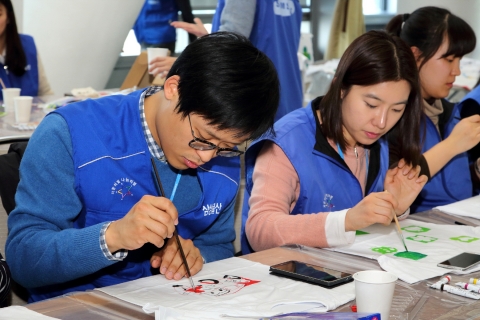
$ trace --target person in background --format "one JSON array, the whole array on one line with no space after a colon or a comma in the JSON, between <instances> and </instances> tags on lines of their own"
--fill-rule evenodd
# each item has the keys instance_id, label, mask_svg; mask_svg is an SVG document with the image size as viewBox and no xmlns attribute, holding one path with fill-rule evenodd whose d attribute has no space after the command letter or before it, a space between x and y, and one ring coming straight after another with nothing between
<instances>
[{"instance_id":1,"label":"person in background","mask_svg":"<svg viewBox=\"0 0 480 320\"><path fill-rule=\"evenodd\" d=\"M444 205L465 199L473 196L473 184L472 179L479 181L480 171L475 171L476 165L470 165L467 152L480 142L480 115L475 115L462 119L460 115L462 104L455 105L445 100L453 86L456 76L460 75L460 60L464 55L473 51L476 44L476 37L471 27L463 20L445 9L431 6L419 8L410 14L400 14L393 18L386 27L386 31L400 37L411 49L416 59L419 72L424 109L428 118L424 128L423 150L432 178L426 185L412 206L412 212L419 212L429 210L434 207Z\"/></svg>"},{"instance_id":2,"label":"person in background","mask_svg":"<svg viewBox=\"0 0 480 320\"><path fill-rule=\"evenodd\" d=\"M162 67L162 72L167 71L173 64L176 59L172 56L175 54L176 38L176 29L170 25L171 22L178 20L178 12L181 11L183 21L187 23L194 23L190 0L146 0L133 27L134 32L137 40L140 45L142 50L146 50L149 47L166 48L170 50L170 56L156 58L155 62L161 66L166 65L170 67L166 70ZM198 37L189 33L189 41L192 42ZM164 78L167 72L163 73Z\"/></svg>"},{"instance_id":3,"label":"person in background","mask_svg":"<svg viewBox=\"0 0 480 320\"><path fill-rule=\"evenodd\" d=\"M21 95L28 96L40 96L53 94L49 84L42 64L33 39L31 36L18 33L15 16L11 0L0 0L0 77L7 88L21 88ZM3 95L0 90L0 99L3 99Z\"/></svg>"},{"instance_id":4,"label":"person in background","mask_svg":"<svg viewBox=\"0 0 480 320\"><path fill-rule=\"evenodd\" d=\"M37 301L71 292L92 289L152 275L153 268L169 279L179 280L186 274L173 234L176 226L192 275L197 274L205 263L234 256L234 206L240 178L239 145L272 129L279 99L279 83L275 68L270 59L241 35L219 32L197 39L184 50L170 70L163 87L150 87L125 95L116 95L69 104L48 114L32 135L20 165L20 181L16 194L16 206L8 218L9 233L6 244L6 258L12 272L13 279L30 291L29 301ZM157 168L166 197L159 197L161 186L157 186L153 168Z\"/></svg>"},{"instance_id":5,"label":"person in background","mask_svg":"<svg viewBox=\"0 0 480 320\"><path fill-rule=\"evenodd\" d=\"M399 38L380 31L369 31L353 41L341 58L331 86L325 96L316 98L305 108L293 111L275 123L275 135L267 134L251 144L245 155L246 177L245 195L242 216L242 252L247 253L289 244L297 244L315 247L334 247L354 243L356 231L376 223L388 225L396 215L401 219L408 216L409 207L428 179L425 161L421 156L420 127L423 112L416 63L410 48Z\"/></svg>"},{"instance_id":6,"label":"person in background","mask_svg":"<svg viewBox=\"0 0 480 320\"><path fill-rule=\"evenodd\" d=\"M299 64L297 55L300 38L300 29L302 17L302 10L298 0L219 0L217 6L212 25L212 32L221 31L234 32L248 37L256 47L267 55L273 61L279 76L281 89L280 104L275 120L277 120L287 113L303 106L303 92ZM199 18L194 18L195 24L177 21L171 22L172 26L183 29L190 33L200 36L207 34L208 32ZM152 62L150 70L155 75L168 70L168 64Z\"/></svg>"},{"instance_id":7,"label":"person in background","mask_svg":"<svg viewBox=\"0 0 480 320\"><path fill-rule=\"evenodd\" d=\"M480 114L480 79L479 79L472 90L462 98L462 100L458 103L458 107L461 111L460 112L461 119L466 118L471 116ZM476 171L480 172L480 144L478 144L468 151L469 161L474 167ZM479 189L480 187L477 182L475 189ZM472 176L472 181L476 181ZM472 173L476 173L473 170Z\"/></svg>"}]
</instances>

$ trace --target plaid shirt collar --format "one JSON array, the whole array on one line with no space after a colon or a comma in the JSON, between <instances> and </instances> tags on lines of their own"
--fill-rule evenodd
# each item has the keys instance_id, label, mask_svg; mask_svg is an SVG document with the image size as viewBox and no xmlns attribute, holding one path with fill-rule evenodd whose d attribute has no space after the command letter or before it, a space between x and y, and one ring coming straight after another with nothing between
<instances>
[{"instance_id":1,"label":"plaid shirt collar","mask_svg":"<svg viewBox=\"0 0 480 320\"><path fill-rule=\"evenodd\" d=\"M150 130L149 130L145 116L144 103L144 99L162 90L164 88L160 86L152 86L145 90L142 94L140 98L139 105L139 109L143 130L148 147L151 154L153 156L159 160L166 163L167 161L165 157L164 153L160 146L157 144L152 135Z\"/></svg>"}]
</instances>

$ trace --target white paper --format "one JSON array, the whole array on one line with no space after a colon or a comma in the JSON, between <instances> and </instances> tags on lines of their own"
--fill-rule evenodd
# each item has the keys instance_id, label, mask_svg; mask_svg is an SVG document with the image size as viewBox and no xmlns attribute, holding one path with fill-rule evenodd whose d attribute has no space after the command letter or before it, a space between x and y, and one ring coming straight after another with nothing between
<instances>
[{"instance_id":1,"label":"white paper","mask_svg":"<svg viewBox=\"0 0 480 320\"><path fill-rule=\"evenodd\" d=\"M158 320L169 318L174 319L223 319L221 315L252 317L266 317L285 312L295 312L309 310L313 308L325 312L336 308L354 299L355 295L353 282L331 289L327 289L317 286L269 274L269 266L239 258L232 258L211 263L205 264L202 271L193 277L195 285L201 284L204 292L200 294L184 291L190 287L188 279L177 281L166 280L163 275L157 275L136 280L113 286L96 289L120 299L143 307L145 312L156 312Z\"/></svg>"},{"instance_id":2,"label":"white paper","mask_svg":"<svg viewBox=\"0 0 480 320\"><path fill-rule=\"evenodd\" d=\"M43 315L27 308L22 306L9 306L11 307L0 308L0 320L9 320L13 319L18 320L59 320L59 319Z\"/></svg>"},{"instance_id":3,"label":"white paper","mask_svg":"<svg viewBox=\"0 0 480 320\"><path fill-rule=\"evenodd\" d=\"M394 274L400 279L410 284L448 273L465 274L480 270L480 266L465 271L461 271L437 267L437 264L462 252L471 252L480 253L480 227L433 224L407 219L400 222L408 251L421 253L428 256L418 260L398 257L394 254L405 251L394 222L389 227L377 224L364 229L369 234L357 235L354 243L348 246L335 248L329 248L329 250L361 256L377 260L382 268Z\"/></svg>"},{"instance_id":4,"label":"white paper","mask_svg":"<svg viewBox=\"0 0 480 320\"><path fill-rule=\"evenodd\" d=\"M473 218L480 219L480 196L476 196L463 200L446 205L433 208L439 210L448 214Z\"/></svg>"}]
</instances>

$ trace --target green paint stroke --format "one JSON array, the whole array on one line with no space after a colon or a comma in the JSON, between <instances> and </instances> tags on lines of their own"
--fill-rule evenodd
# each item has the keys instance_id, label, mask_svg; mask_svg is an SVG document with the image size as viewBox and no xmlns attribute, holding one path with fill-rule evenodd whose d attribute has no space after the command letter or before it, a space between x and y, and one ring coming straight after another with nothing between
<instances>
[{"instance_id":1,"label":"green paint stroke","mask_svg":"<svg viewBox=\"0 0 480 320\"><path fill-rule=\"evenodd\" d=\"M459 237L454 237L450 238L451 240L463 242L468 243L473 242L479 240L479 238L472 237L468 236L457 236Z\"/></svg>"},{"instance_id":2,"label":"green paint stroke","mask_svg":"<svg viewBox=\"0 0 480 320\"><path fill-rule=\"evenodd\" d=\"M438 238L426 236L424 235L416 235L414 236L410 236L406 238L409 240L410 240L423 243L428 243L433 242L437 240L438 240Z\"/></svg>"},{"instance_id":3,"label":"green paint stroke","mask_svg":"<svg viewBox=\"0 0 480 320\"><path fill-rule=\"evenodd\" d=\"M405 258L413 260L419 260L425 258L427 255L421 253L409 251L405 251L401 252L398 252L394 254L394 256L402 258Z\"/></svg>"},{"instance_id":4,"label":"green paint stroke","mask_svg":"<svg viewBox=\"0 0 480 320\"><path fill-rule=\"evenodd\" d=\"M397 252L397 249L392 247L376 247L371 249L373 251L382 254L392 253Z\"/></svg>"},{"instance_id":5,"label":"green paint stroke","mask_svg":"<svg viewBox=\"0 0 480 320\"><path fill-rule=\"evenodd\" d=\"M419 226L412 225L410 226L409 226L401 228L403 230L407 232L416 233L421 233L429 231L431 229Z\"/></svg>"},{"instance_id":6,"label":"green paint stroke","mask_svg":"<svg viewBox=\"0 0 480 320\"><path fill-rule=\"evenodd\" d=\"M357 235L362 235L369 234L369 233L364 231L358 230L356 230L356 235L359 236Z\"/></svg>"}]
</instances>

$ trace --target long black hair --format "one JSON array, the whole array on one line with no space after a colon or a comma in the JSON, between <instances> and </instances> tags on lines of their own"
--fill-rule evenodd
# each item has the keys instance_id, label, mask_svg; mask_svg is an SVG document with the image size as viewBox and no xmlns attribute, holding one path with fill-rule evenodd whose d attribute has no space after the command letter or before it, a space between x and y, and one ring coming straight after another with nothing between
<instances>
[{"instance_id":1,"label":"long black hair","mask_svg":"<svg viewBox=\"0 0 480 320\"><path fill-rule=\"evenodd\" d=\"M14 12L13 7L11 0L0 0L0 4L2 4L5 6L7 17L7 24L5 29L6 37L6 51L5 64L8 68L8 71L18 76L22 76L25 72L25 68L27 64L26 56L22 45L18 31Z\"/></svg>"},{"instance_id":2,"label":"long black hair","mask_svg":"<svg viewBox=\"0 0 480 320\"><path fill-rule=\"evenodd\" d=\"M476 37L472 28L463 20L446 9L430 6L420 8L409 14L400 14L394 17L386 26L386 31L398 36L411 47L415 46L420 49L421 53L419 57L422 61L419 67L419 69L434 55L442 44L445 38L448 39L449 46L447 52L441 57L444 58L452 55L455 57L461 57L473 51L476 45Z\"/></svg>"},{"instance_id":3,"label":"long black hair","mask_svg":"<svg viewBox=\"0 0 480 320\"><path fill-rule=\"evenodd\" d=\"M342 111L342 91L347 95L352 85L369 86L385 82L395 82L404 80L410 84L410 92L404 113L400 119L387 134L389 138L394 136L395 142L399 149L399 153L407 163L415 166L419 164L421 152L420 135L420 127L423 117L423 110L417 65L411 49L399 38L382 31L369 31L354 40L342 55L330 88L322 100L319 108L322 120L322 130L324 135L340 145L341 149L345 151L346 143L343 132Z\"/></svg>"}]
</instances>

